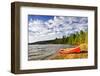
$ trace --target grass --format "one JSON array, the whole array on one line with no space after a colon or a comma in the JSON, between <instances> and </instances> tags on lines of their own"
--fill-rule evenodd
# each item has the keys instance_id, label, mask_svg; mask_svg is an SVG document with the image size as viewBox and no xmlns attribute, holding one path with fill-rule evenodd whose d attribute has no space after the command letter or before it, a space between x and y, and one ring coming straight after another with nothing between
<instances>
[{"instance_id":1,"label":"grass","mask_svg":"<svg viewBox=\"0 0 100 76\"><path fill-rule=\"evenodd\" d=\"M80 53L76 54L72 54L60 55L55 56L57 57L51 58L54 59L78 59L87 58L88 56L88 54L86 53Z\"/></svg>"},{"instance_id":2,"label":"grass","mask_svg":"<svg viewBox=\"0 0 100 76\"><path fill-rule=\"evenodd\" d=\"M80 44L79 46L82 52L83 51L88 51L88 44L86 43L82 43L84 44Z\"/></svg>"}]
</instances>

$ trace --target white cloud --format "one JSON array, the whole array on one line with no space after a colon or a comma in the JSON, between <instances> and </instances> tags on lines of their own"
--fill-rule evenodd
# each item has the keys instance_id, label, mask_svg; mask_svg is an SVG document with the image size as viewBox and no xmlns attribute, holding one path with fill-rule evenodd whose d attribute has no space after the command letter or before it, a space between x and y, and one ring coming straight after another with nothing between
<instances>
[{"instance_id":1,"label":"white cloud","mask_svg":"<svg viewBox=\"0 0 100 76\"><path fill-rule=\"evenodd\" d=\"M54 19L51 19L47 21L43 21L38 19L36 20L30 20L28 25L29 27L29 43L39 41L47 40L51 40L56 38L60 38L64 35L69 36L71 34L76 33L74 32L79 32L80 30L84 30L83 31L87 29L88 22L86 21L88 21L86 17L81 18L79 17L66 17L58 16L60 17L56 16L55 15Z\"/></svg>"}]
</instances>

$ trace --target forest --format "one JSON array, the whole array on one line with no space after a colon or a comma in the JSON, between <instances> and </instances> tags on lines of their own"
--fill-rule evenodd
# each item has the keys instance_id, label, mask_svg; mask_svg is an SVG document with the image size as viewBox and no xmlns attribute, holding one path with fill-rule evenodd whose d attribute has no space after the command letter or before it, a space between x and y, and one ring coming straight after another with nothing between
<instances>
[{"instance_id":1,"label":"forest","mask_svg":"<svg viewBox=\"0 0 100 76\"><path fill-rule=\"evenodd\" d=\"M81 31L74 34L71 34L71 35L67 37L65 36L64 35L62 39L55 38L57 39L50 41L49 42L49 43L58 44L68 44L75 45L79 45L83 43L88 43L88 32Z\"/></svg>"},{"instance_id":2,"label":"forest","mask_svg":"<svg viewBox=\"0 0 100 76\"><path fill-rule=\"evenodd\" d=\"M77 45L84 44L82 43L88 44L88 32L81 31L79 32L75 32L77 33L72 34L69 36L64 36L61 38L57 38L53 40L44 41L40 41L33 43L29 43L29 45L36 44L64 44Z\"/></svg>"}]
</instances>

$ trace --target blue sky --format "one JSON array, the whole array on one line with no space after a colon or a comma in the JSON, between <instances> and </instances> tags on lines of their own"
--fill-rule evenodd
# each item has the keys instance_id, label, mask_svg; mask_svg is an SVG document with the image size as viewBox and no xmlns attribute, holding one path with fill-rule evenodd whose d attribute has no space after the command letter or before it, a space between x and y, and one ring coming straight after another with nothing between
<instances>
[{"instance_id":1,"label":"blue sky","mask_svg":"<svg viewBox=\"0 0 100 76\"><path fill-rule=\"evenodd\" d=\"M64 36L71 36L69 35L73 34L77 32L80 32L81 30L86 31L88 28L88 17L83 17L67 16L54 16L38 15L28 15L28 25L29 29L28 27L29 35L29 43L35 42L39 41L52 40L56 38L62 38Z\"/></svg>"},{"instance_id":2,"label":"blue sky","mask_svg":"<svg viewBox=\"0 0 100 76\"><path fill-rule=\"evenodd\" d=\"M33 20L37 20L37 19L41 20L46 21L50 19L53 19L54 17L55 16L50 16L42 15L44 16L40 15L33 15L35 16L31 15L28 15L28 21Z\"/></svg>"}]
</instances>

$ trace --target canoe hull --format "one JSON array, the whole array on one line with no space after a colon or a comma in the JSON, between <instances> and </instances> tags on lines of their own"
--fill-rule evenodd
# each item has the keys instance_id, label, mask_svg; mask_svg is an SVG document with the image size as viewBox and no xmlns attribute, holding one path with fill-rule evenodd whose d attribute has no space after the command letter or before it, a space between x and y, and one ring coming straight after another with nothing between
<instances>
[{"instance_id":1,"label":"canoe hull","mask_svg":"<svg viewBox=\"0 0 100 76\"><path fill-rule=\"evenodd\" d=\"M69 50L64 49L60 49L59 52L60 54L64 54L73 53L80 53L80 47L75 47L77 48L73 48Z\"/></svg>"}]
</instances>

